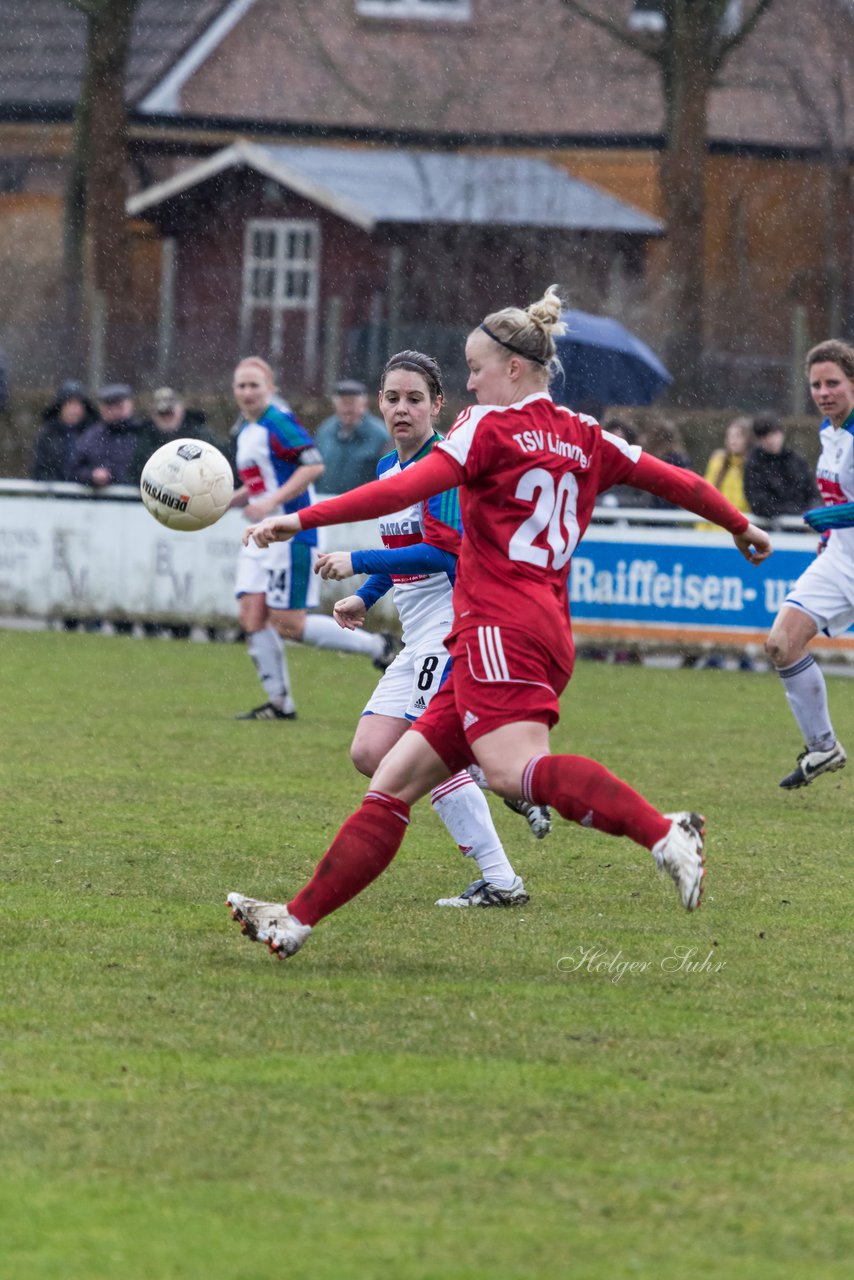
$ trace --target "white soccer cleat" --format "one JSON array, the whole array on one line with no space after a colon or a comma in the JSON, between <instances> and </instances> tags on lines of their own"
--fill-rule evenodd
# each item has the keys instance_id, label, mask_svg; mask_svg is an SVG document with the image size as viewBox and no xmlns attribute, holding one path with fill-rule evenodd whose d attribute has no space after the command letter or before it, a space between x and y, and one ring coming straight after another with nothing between
<instances>
[{"instance_id":1,"label":"white soccer cleat","mask_svg":"<svg viewBox=\"0 0 854 1280\"><path fill-rule=\"evenodd\" d=\"M838 740L828 751L810 751L806 749L799 755L796 768L779 783L780 787L787 789L795 789L807 785L821 774L838 770L845 766L848 756Z\"/></svg>"},{"instance_id":2,"label":"white soccer cleat","mask_svg":"<svg viewBox=\"0 0 854 1280\"><path fill-rule=\"evenodd\" d=\"M265 943L272 954L277 956L281 959L294 955L303 945L312 932L311 926L301 924L297 919L286 912L284 920L280 919L276 926L259 932L257 940Z\"/></svg>"},{"instance_id":3,"label":"white soccer cleat","mask_svg":"<svg viewBox=\"0 0 854 1280\"><path fill-rule=\"evenodd\" d=\"M652 852L659 867L667 871L677 886L683 906L689 911L697 908L701 902L705 872L704 852L705 820L702 816L693 812L683 812L663 815L671 821L671 828L668 834L653 847Z\"/></svg>"},{"instance_id":4,"label":"white soccer cleat","mask_svg":"<svg viewBox=\"0 0 854 1280\"><path fill-rule=\"evenodd\" d=\"M457 897L438 899L435 905L444 907L467 908L476 907L485 908L500 907L504 908L522 906L528 904L529 896L520 877L516 876L512 885L508 888L501 888L482 879L475 881Z\"/></svg>"},{"instance_id":5,"label":"white soccer cleat","mask_svg":"<svg viewBox=\"0 0 854 1280\"><path fill-rule=\"evenodd\" d=\"M259 935L267 932L289 919L287 908L284 904L261 901L234 892L227 895L227 906L231 909L232 918L240 924L242 933L254 941L264 941Z\"/></svg>"}]
</instances>

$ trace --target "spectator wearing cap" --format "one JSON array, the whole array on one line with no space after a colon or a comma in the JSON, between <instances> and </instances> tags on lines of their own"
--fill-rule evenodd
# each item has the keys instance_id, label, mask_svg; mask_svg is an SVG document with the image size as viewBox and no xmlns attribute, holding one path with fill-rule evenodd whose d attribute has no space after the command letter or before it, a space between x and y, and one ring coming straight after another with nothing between
<instances>
[{"instance_id":1,"label":"spectator wearing cap","mask_svg":"<svg viewBox=\"0 0 854 1280\"><path fill-rule=\"evenodd\" d=\"M140 473L144 464L153 452L171 439L190 437L220 447L219 443L208 429L206 417L202 410L187 407L182 396L174 388L163 386L154 391L152 398L152 419L145 422L145 430L140 441L140 455L137 460Z\"/></svg>"},{"instance_id":2,"label":"spectator wearing cap","mask_svg":"<svg viewBox=\"0 0 854 1280\"><path fill-rule=\"evenodd\" d=\"M315 440L326 467L320 485L325 493L340 494L375 479L377 462L393 445L382 420L368 413L367 390L363 383L352 379L344 379L336 384L332 397L334 413L322 422L315 433Z\"/></svg>"},{"instance_id":3,"label":"spectator wearing cap","mask_svg":"<svg viewBox=\"0 0 854 1280\"><path fill-rule=\"evenodd\" d=\"M799 515L817 503L819 499L812 472L806 459L798 452L786 447L784 431L777 415L769 412L754 416L752 427L753 447L745 464L744 483L745 494L751 510L755 515L769 519L785 515Z\"/></svg>"},{"instance_id":4,"label":"spectator wearing cap","mask_svg":"<svg viewBox=\"0 0 854 1280\"><path fill-rule=\"evenodd\" d=\"M76 448L74 458L74 478L80 483L100 488L113 484L138 484L141 471L140 446L146 431L144 423L134 416L133 393L129 385L117 383L104 386L98 392L98 420L82 432Z\"/></svg>"},{"instance_id":5,"label":"spectator wearing cap","mask_svg":"<svg viewBox=\"0 0 854 1280\"><path fill-rule=\"evenodd\" d=\"M208 432L206 416L201 409L187 408L182 395L170 387L160 387L153 393L153 421L158 431L166 438L175 437L187 437L201 439L209 443L216 443Z\"/></svg>"},{"instance_id":6,"label":"spectator wearing cap","mask_svg":"<svg viewBox=\"0 0 854 1280\"><path fill-rule=\"evenodd\" d=\"M41 414L42 426L35 442L31 478L40 481L74 481L74 459L77 445L84 430L98 420L98 414L82 383L74 380L67 380L60 385L54 398Z\"/></svg>"}]
</instances>

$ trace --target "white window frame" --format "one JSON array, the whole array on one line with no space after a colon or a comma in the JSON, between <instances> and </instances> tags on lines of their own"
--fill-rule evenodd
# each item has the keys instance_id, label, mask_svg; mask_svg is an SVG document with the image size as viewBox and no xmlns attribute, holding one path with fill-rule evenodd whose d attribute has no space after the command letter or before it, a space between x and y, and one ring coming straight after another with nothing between
<instances>
[{"instance_id":1,"label":"white window frame","mask_svg":"<svg viewBox=\"0 0 854 1280\"><path fill-rule=\"evenodd\" d=\"M356 12L358 16L372 18L460 22L469 20L471 16L471 0L356 0Z\"/></svg>"},{"instance_id":2,"label":"white window frame","mask_svg":"<svg viewBox=\"0 0 854 1280\"><path fill-rule=\"evenodd\" d=\"M321 224L314 219L258 218L246 220L244 234L244 249L241 303L240 344L242 352L250 332L253 316L258 312L268 312L271 317L270 341L271 355L281 358L285 312L302 311L306 314L305 337L305 373L310 379L316 371L317 356L321 243ZM273 286L270 298L253 296L254 272L259 266L273 271ZM292 271L304 272L307 277L305 296L289 296L287 291L288 273ZM255 251L255 237L258 232L273 234L273 256L258 256ZM302 255L288 255L288 236L308 236L308 251Z\"/></svg>"}]
</instances>

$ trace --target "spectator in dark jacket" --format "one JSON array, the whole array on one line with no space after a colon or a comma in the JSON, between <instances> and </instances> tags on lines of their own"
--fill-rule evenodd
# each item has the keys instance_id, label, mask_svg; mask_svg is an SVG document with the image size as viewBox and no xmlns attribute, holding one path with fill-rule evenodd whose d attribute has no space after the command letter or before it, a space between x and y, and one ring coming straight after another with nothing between
<instances>
[{"instance_id":1,"label":"spectator in dark jacket","mask_svg":"<svg viewBox=\"0 0 854 1280\"><path fill-rule=\"evenodd\" d=\"M55 398L41 413L43 424L35 443L31 478L40 481L69 481L75 479L74 462L77 444L84 430L98 420L98 413L89 399L82 383L75 381L66 381L58 388Z\"/></svg>"},{"instance_id":2,"label":"spectator in dark jacket","mask_svg":"<svg viewBox=\"0 0 854 1280\"><path fill-rule=\"evenodd\" d=\"M124 384L111 384L101 388L98 394L99 420L83 432L78 442L74 462L74 478L80 483L99 488L112 484L138 484L142 467L141 447L146 431L144 423L134 416L133 394L130 387Z\"/></svg>"},{"instance_id":3,"label":"spectator in dark jacket","mask_svg":"<svg viewBox=\"0 0 854 1280\"><path fill-rule=\"evenodd\" d=\"M179 393L169 387L161 387L154 392L152 419L144 423L144 431L140 440L140 455L137 460L140 475L145 462L157 449L170 440L188 437L200 440L220 448L220 444L209 430L204 412L198 409L188 408Z\"/></svg>"},{"instance_id":4,"label":"spectator in dark jacket","mask_svg":"<svg viewBox=\"0 0 854 1280\"><path fill-rule=\"evenodd\" d=\"M754 445L747 460L744 477L745 494L752 513L764 518L773 518L784 515L800 515L818 502L818 495L811 469L807 461L800 453L785 447L784 430L775 414L766 413L755 416L752 431Z\"/></svg>"}]
</instances>

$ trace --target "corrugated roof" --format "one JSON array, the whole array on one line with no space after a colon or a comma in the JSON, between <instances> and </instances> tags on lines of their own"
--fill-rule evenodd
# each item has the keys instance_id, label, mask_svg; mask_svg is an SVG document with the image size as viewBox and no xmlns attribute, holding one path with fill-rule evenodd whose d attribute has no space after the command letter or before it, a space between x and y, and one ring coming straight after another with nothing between
<instances>
[{"instance_id":1,"label":"corrugated roof","mask_svg":"<svg viewBox=\"0 0 854 1280\"><path fill-rule=\"evenodd\" d=\"M272 146L239 143L132 198L128 210L135 215L190 190L231 167L249 166L369 230L378 223L431 223L545 227L581 231L618 232L656 236L664 230L659 221L587 183L575 179L555 165L537 159L509 156L480 156L387 148L355 148Z\"/></svg>"}]
</instances>

